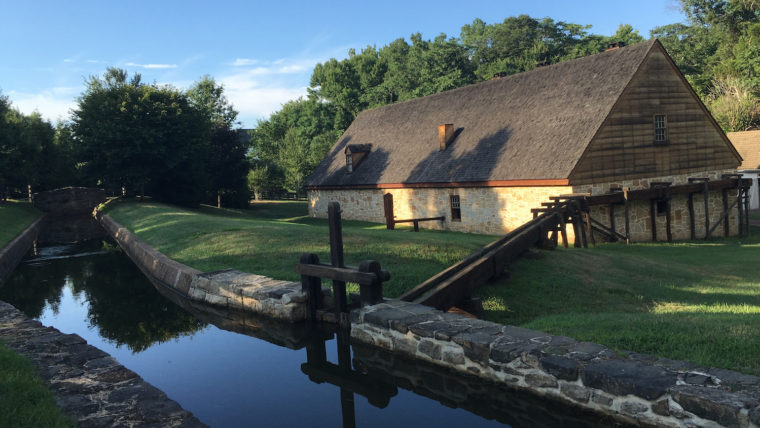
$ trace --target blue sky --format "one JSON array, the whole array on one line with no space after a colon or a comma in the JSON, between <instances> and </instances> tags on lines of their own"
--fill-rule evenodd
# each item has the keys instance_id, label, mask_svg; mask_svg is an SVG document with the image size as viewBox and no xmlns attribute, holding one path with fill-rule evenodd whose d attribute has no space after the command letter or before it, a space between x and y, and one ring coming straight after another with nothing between
<instances>
[{"instance_id":1,"label":"blue sky","mask_svg":"<svg viewBox=\"0 0 760 428\"><path fill-rule=\"evenodd\" d=\"M37 110L50 120L66 119L88 76L102 74L107 67L114 66L141 73L144 80L186 88L203 75L209 74L225 85L227 96L239 112L243 127L254 127L258 119L267 117L285 102L305 95L313 65L331 58L345 58L349 48L360 49L368 45L380 46L419 31L426 40L442 33L457 37L462 26L479 18L490 24L514 15L527 14L537 18L549 17L555 20L592 25L591 33L612 35L620 24L630 23L647 39L653 27L684 20L677 0L640 0L631 2L585 1L437 0L433 1L397 0L375 1L213 1L69 1L0 0L0 91L11 99L14 106L27 113Z\"/></svg>"}]
</instances>

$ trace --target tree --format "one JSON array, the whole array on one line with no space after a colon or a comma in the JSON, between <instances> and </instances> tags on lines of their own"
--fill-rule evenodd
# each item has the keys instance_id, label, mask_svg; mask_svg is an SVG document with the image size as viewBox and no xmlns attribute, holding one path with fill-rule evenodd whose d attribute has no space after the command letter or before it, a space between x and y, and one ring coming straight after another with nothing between
<instances>
[{"instance_id":1,"label":"tree","mask_svg":"<svg viewBox=\"0 0 760 428\"><path fill-rule=\"evenodd\" d=\"M238 113L228 101L224 93L224 88L222 84L217 85L216 81L210 75L206 75L192 85L186 92L191 104L205 115L212 124L217 125L225 125L231 129L236 123Z\"/></svg>"},{"instance_id":2,"label":"tree","mask_svg":"<svg viewBox=\"0 0 760 428\"><path fill-rule=\"evenodd\" d=\"M705 101L713 116L726 132L748 130L760 126L760 99L753 92L748 80L734 77L727 77L714 82L713 91Z\"/></svg>"},{"instance_id":3,"label":"tree","mask_svg":"<svg viewBox=\"0 0 760 428\"><path fill-rule=\"evenodd\" d=\"M124 187L130 192L139 192L142 196L148 188L153 196L171 202L192 205L199 202L205 190L205 161L209 131L208 122L199 110L192 107L186 95L170 86L147 85L142 83L140 74L135 74L129 81L126 71L109 67L103 78L92 77L87 81L85 92L80 96L73 114L73 131L76 144L76 154L86 177L114 191Z\"/></svg>"}]
</instances>

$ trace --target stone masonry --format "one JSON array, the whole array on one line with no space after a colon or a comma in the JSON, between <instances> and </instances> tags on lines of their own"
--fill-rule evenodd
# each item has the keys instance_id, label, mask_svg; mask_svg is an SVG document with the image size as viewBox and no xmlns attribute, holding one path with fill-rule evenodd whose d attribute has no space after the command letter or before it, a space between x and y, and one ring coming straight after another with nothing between
<instances>
[{"instance_id":1,"label":"stone masonry","mask_svg":"<svg viewBox=\"0 0 760 428\"><path fill-rule=\"evenodd\" d=\"M307 298L299 283L276 280L263 276L232 270L226 270L203 273L169 258L152 247L108 216L99 212L95 214L102 225L137 266L153 283L170 289L189 299L220 307L247 311L287 322L298 322L306 319L307 311Z\"/></svg>"},{"instance_id":2,"label":"stone masonry","mask_svg":"<svg viewBox=\"0 0 760 428\"><path fill-rule=\"evenodd\" d=\"M162 392L146 382L135 373L127 369L106 353L86 343L84 339L74 334L64 334L52 327L46 327L37 321L28 318L10 304L0 301L0 339L11 349L30 359L37 372L54 394L58 406L80 426L139 426L162 427L201 427L206 426Z\"/></svg>"},{"instance_id":3,"label":"stone masonry","mask_svg":"<svg viewBox=\"0 0 760 428\"><path fill-rule=\"evenodd\" d=\"M403 355L549 397L615 417L625 422L661 426L721 426L760 427L760 378L727 370L697 367L688 363L632 353L624 357L603 346L517 327L502 325L443 312L425 306L399 301L387 302L351 312L351 336L353 341L390 350Z\"/></svg>"},{"instance_id":4,"label":"stone masonry","mask_svg":"<svg viewBox=\"0 0 760 428\"><path fill-rule=\"evenodd\" d=\"M327 217L327 202L340 202L343 219L384 223L383 195L388 192L394 196L394 214L397 219L404 219L446 216L445 222L431 221L420 223L422 228L451 230L472 233L503 235L534 218L530 209L539 207L552 196L571 193L588 193L595 195L608 193L611 187L628 187L632 190L648 189L651 182L670 182L675 185L688 183L688 177L707 177L712 180L720 179L722 174L734 172L728 170L698 172L681 175L573 186L463 188L332 190L309 190L309 212L311 217ZM631 204L631 236L634 241L651 241L651 229L648 201L637 201ZM674 239L689 239L689 223L686 195L676 195L672 201L672 231ZM695 194L694 199L697 237L704 236L704 212L702 194ZM710 193L709 201L711 223L715 222L722 211L722 197L719 191ZM449 195L459 195L461 208L461 221L451 221ZM608 207L594 207L591 212L592 217L605 224L609 223ZM616 225L619 233L624 233L624 213L621 205L616 211ZM665 240L665 216L657 216L658 240ZM735 208L730 215L731 234L737 234L737 212ZM572 227L568 227L568 238L573 239ZM721 228L715 234L723 233Z\"/></svg>"}]
</instances>

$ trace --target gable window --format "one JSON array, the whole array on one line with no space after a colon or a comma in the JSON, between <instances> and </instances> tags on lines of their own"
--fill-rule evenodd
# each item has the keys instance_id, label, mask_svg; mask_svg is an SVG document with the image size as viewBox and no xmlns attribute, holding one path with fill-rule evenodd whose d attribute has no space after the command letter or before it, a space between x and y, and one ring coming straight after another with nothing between
<instances>
[{"instance_id":1,"label":"gable window","mask_svg":"<svg viewBox=\"0 0 760 428\"><path fill-rule=\"evenodd\" d=\"M666 115L654 115L654 143L667 143L667 130Z\"/></svg>"},{"instance_id":2,"label":"gable window","mask_svg":"<svg viewBox=\"0 0 760 428\"><path fill-rule=\"evenodd\" d=\"M346 157L346 164L347 170L349 173L353 172L353 159L351 154L347 154Z\"/></svg>"},{"instance_id":3,"label":"gable window","mask_svg":"<svg viewBox=\"0 0 760 428\"><path fill-rule=\"evenodd\" d=\"M461 217L460 200L459 195L450 195L451 215L451 221L461 221Z\"/></svg>"}]
</instances>

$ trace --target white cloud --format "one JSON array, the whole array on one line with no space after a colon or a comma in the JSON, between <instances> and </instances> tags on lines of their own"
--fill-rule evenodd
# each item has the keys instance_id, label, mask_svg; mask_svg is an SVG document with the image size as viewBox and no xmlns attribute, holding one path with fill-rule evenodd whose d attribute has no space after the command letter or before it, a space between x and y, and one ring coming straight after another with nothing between
<instances>
[{"instance_id":1,"label":"white cloud","mask_svg":"<svg viewBox=\"0 0 760 428\"><path fill-rule=\"evenodd\" d=\"M67 58L63 60L63 62L68 63L74 63L75 61L75 59Z\"/></svg>"},{"instance_id":2,"label":"white cloud","mask_svg":"<svg viewBox=\"0 0 760 428\"><path fill-rule=\"evenodd\" d=\"M8 95L14 106L27 115L37 110L45 119L55 122L59 119L64 120L68 119L70 110L75 107L78 89L71 87L54 87L38 93L30 93L10 91Z\"/></svg>"},{"instance_id":3,"label":"white cloud","mask_svg":"<svg viewBox=\"0 0 760 428\"><path fill-rule=\"evenodd\" d=\"M131 62L126 63L127 66L138 67L149 69L170 69L177 68L177 64L139 64Z\"/></svg>"},{"instance_id":4,"label":"white cloud","mask_svg":"<svg viewBox=\"0 0 760 428\"><path fill-rule=\"evenodd\" d=\"M230 64L233 66L249 66L259 64L257 63L261 62L255 59L241 58L237 58Z\"/></svg>"}]
</instances>

